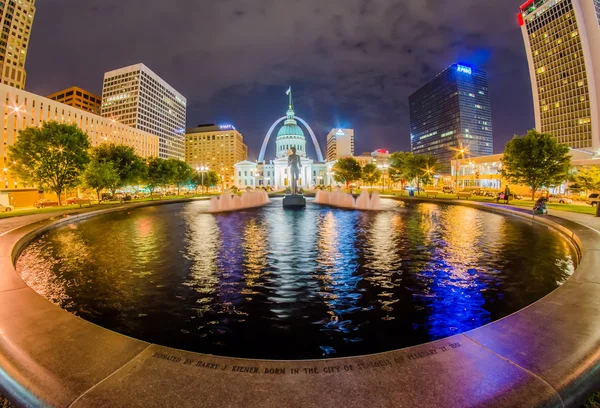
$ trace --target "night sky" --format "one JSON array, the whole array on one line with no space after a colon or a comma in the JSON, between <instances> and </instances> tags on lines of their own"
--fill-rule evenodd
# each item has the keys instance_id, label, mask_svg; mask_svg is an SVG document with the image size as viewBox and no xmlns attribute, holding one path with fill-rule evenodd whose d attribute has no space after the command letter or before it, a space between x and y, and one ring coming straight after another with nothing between
<instances>
[{"instance_id":1,"label":"night sky","mask_svg":"<svg viewBox=\"0 0 600 408\"><path fill-rule=\"evenodd\" d=\"M408 96L452 63L459 62L478 67L488 72L494 127L494 152L501 152L514 133L522 133L534 126L530 83L523 41L516 17L521 0L457 0L450 2L435 0L111 0L39 0L27 60L27 90L43 96L75 84L100 95L104 72L142 61L188 99L188 128L201 123L232 123L241 131L249 148L249 159L255 159L265 134L273 121L286 113L285 91L290 84L294 90L296 113L311 124L324 149L327 132L333 127L351 127L356 130L356 154L381 148L400 150L410 150ZM268 150L274 155L274 142Z\"/></svg>"}]
</instances>

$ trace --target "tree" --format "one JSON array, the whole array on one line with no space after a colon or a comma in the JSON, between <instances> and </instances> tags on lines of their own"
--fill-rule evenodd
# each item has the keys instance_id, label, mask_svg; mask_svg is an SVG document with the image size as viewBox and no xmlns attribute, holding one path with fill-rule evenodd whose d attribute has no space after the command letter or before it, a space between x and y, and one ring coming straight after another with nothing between
<instances>
[{"instance_id":1,"label":"tree","mask_svg":"<svg viewBox=\"0 0 600 408\"><path fill-rule=\"evenodd\" d=\"M211 170L212 171L200 172L194 172L194 173L191 179L191 183L194 187L197 192L198 185L204 188L208 188L213 187L218 184L221 180L220 176L216 172Z\"/></svg>"},{"instance_id":2,"label":"tree","mask_svg":"<svg viewBox=\"0 0 600 408\"><path fill-rule=\"evenodd\" d=\"M573 178L574 183L571 188L588 191L596 191L600 190L600 168L595 166L591 167L584 167L578 170L575 174Z\"/></svg>"},{"instance_id":3,"label":"tree","mask_svg":"<svg viewBox=\"0 0 600 408\"><path fill-rule=\"evenodd\" d=\"M403 188L407 181L406 172L407 168L406 163L408 159L413 153L401 152L394 152L391 156L389 160L389 176L393 183L397 183L400 182Z\"/></svg>"},{"instance_id":4,"label":"tree","mask_svg":"<svg viewBox=\"0 0 600 408\"><path fill-rule=\"evenodd\" d=\"M153 157L147 160L147 173L145 178L147 186L151 194L152 194L157 187L164 187L168 186L173 177L172 176L172 168L168 161L161 158Z\"/></svg>"},{"instance_id":5,"label":"tree","mask_svg":"<svg viewBox=\"0 0 600 408\"><path fill-rule=\"evenodd\" d=\"M426 183L430 180L436 164L436 160L433 156L427 155L417 155L410 153L405 157L405 174L407 179L411 180L415 180L417 187L417 194L419 194L420 189L420 185L422 181Z\"/></svg>"},{"instance_id":6,"label":"tree","mask_svg":"<svg viewBox=\"0 0 600 408\"><path fill-rule=\"evenodd\" d=\"M345 183L347 188L349 187L349 184L360 179L361 177L361 167L359 163L352 156L347 158L342 158L338 159L332 169L334 173L333 177L335 181L341 183Z\"/></svg>"},{"instance_id":7,"label":"tree","mask_svg":"<svg viewBox=\"0 0 600 408\"><path fill-rule=\"evenodd\" d=\"M172 179L171 181L177 188L177 193L179 196L180 188L190 183L190 180L193 174L193 169L185 162L181 160L170 158L168 161L168 165L171 169L171 175Z\"/></svg>"},{"instance_id":8,"label":"tree","mask_svg":"<svg viewBox=\"0 0 600 408\"><path fill-rule=\"evenodd\" d=\"M92 158L99 163L111 163L119 178L119 182L110 188L112 194L114 195L117 189L130 185L138 185L145 175L147 169L143 159L135 153L135 150L129 146L103 143L92 150Z\"/></svg>"},{"instance_id":9,"label":"tree","mask_svg":"<svg viewBox=\"0 0 600 408\"><path fill-rule=\"evenodd\" d=\"M54 121L42 123L41 127L29 127L21 130L15 144L8 147L9 161L14 163L10 168L12 173L26 184L35 185L39 188L52 191L57 195L59 205L63 205L61 195L66 189L75 187L78 183L82 172L90 159L88 152L90 145L88 136L75 125L66 125Z\"/></svg>"},{"instance_id":10,"label":"tree","mask_svg":"<svg viewBox=\"0 0 600 408\"><path fill-rule=\"evenodd\" d=\"M530 130L523 136L515 136L511 141L507 143L502 161L503 166L502 173L511 183L527 185L531 188L532 198L534 200L536 191L542 187L560 184L569 178L570 163L569 146L560 145L552 135Z\"/></svg>"},{"instance_id":11,"label":"tree","mask_svg":"<svg viewBox=\"0 0 600 408\"><path fill-rule=\"evenodd\" d=\"M361 179L365 184L370 186L372 190L372 185L378 181L382 177L382 172L378 169L376 165L372 163L368 163L362 168Z\"/></svg>"},{"instance_id":12,"label":"tree","mask_svg":"<svg viewBox=\"0 0 600 408\"><path fill-rule=\"evenodd\" d=\"M95 190L97 194L98 200L100 203L100 192L104 189L111 189L120 184L120 179L111 162L99 162L93 159L88 165L82 176L82 181L85 186Z\"/></svg>"}]
</instances>

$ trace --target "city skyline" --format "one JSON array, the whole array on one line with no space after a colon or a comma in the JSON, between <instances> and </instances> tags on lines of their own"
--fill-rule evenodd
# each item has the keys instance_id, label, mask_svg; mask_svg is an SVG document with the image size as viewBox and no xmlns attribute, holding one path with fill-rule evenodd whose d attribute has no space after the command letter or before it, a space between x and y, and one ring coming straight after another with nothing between
<instances>
[{"instance_id":1,"label":"city skyline","mask_svg":"<svg viewBox=\"0 0 600 408\"><path fill-rule=\"evenodd\" d=\"M452 63L459 62L488 71L495 127L495 152L499 152L514 133L523 133L534 126L533 108L525 48L515 14L521 2L481 7L474 2L467 1L430 8L423 2L401 5L394 2L335 2L325 5L310 1L300 6L292 4L268 7L260 1L247 7L235 0L219 7L176 0L165 14L157 13L158 5L144 1L144 7L112 1L91 1L68 8L53 7L54 1L39 4L28 57L28 90L42 95L74 85L100 94L103 72L142 61L188 98L188 128L203 123L232 123L244 133L251 157L255 157L272 118L279 114L281 91L291 85L295 88L297 110L313 127L323 148L327 134L332 127L354 128L356 132L356 151L370 151L376 148L409 151L410 147L409 131L408 96ZM111 25L101 25L88 35L84 29L97 18L111 21ZM199 26L186 21L197 14L212 15ZM94 49L87 58L80 58L80 49ZM138 47L131 46L142 37L151 39ZM134 15L145 24L130 25ZM72 21L64 29L61 21ZM56 45L48 48L48 38ZM74 38L73 31L82 33ZM478 18L466 17L476 13Z\"/></svg>"}]
</instances>

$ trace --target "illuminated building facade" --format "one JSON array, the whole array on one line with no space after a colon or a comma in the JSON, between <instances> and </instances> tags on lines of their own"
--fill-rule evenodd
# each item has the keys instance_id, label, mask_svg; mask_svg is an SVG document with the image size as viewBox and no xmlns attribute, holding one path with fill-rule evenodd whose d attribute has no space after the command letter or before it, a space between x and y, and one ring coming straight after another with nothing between
<instances>
[{"instance_id":1,"label":"illuminated building facade","mask_svg":"<svg viewBox=\"0 0 600 408\"><path fill-rule=\"evenodd\" d=\"M159 145L159 137L151 134L65 104L6 85L0 83L0 100L5 101L0 106L0 115L3 119L4 127L3 142L0 146L0 156L3 171L0 178L0 192L10 190L12 195L25 187L10 175L10 168L11 164L8 160L8 147L14 144L18 136L18 132L28 127L38 127L45 121L54 121L67 124L74 124L87 134L93 147L103 143L112 143L125 145L133 147L136 153L143 157L157 156Z\"/></svg>"},{"instance_id":2,"label":"illuminated building facade","mask_svg":"<svg viewBox=\"0 0 600 408\"><path fill-rule=\"evenodd\" d=\"M508 185L512 192L528 196L532 193L528 186L518 185L508 182L502 175L502 161L503 154L496 154L494 155L484 156L453 160L452 163L452 178L456 177L459 188L482 188L500 191ZM571 165L573 169L595 166L600 167L600 157L595 157L589 152L577 149L572 149L570 153L571 157ZM550 193L564 193L568 188L569 183L565 183L557 187L550 188ZM456 176L456 169L458 169L458 176Z\"/></svg>"},{"instance_id":3,"label":"illuminated building facade","mask_svg":"<svg viewBox=\"0 0 600 408\"><path fill-rule=\"evenodd\" d=\"M248 151L246 144L244 143L242 134L231 125L227 125L215 126L213 123L192 128L186 130L185 161L193 168L207 167L221 176L223 187L228 188L234 184L234 165L239 162L246 160Z\"/></svg>"},{"instance_id":4,"label":"illuminated building facade","mask_svg":"<svg viewBox=\"0 0 600 408\"><path fill-rule=\"evenodd\" d=\"M434 79L414 93L409 98L411 133L411 149L414 154L428 154L437 158L436 173L450 174L450 163L460 149L464 149L474 156L493 154L493 146L491 107L486 72L460 64L454 64L438 75Z\"/></svg>"},{"instance_id":5,"label":"illuminated building facade","mask_svg":"<svg viewBox=\"0 0 600 408\"><path fill-rule=\"evenodd\" d=\"M138 64L105 73L102 96L102 116L113 119L121 123L156 135L160 137L159 158L173 158L184 160L185 152L186 99L171 86L143 64Z\"/></svg>"},{"instance_id":6,"label":"illuminated building facade","mask_svg":"<svg viewBox=\"0 0 600 408\"><path fill-rule=\"evenodd\" d=\"M242 188L271 187L276 189L287 188L290 184L290 177L288 165L288 157L292 148L296 148L296 153L300 156L302 168L298 184L300 188L311 188L318 185L328 185L332 183L331 172L334 162L317 162L307 157L305 135L303 129L298 125L293 107L291 89L287 93L289 97L289 103L286 116L275 122L274 127L281 120L285 119L284 125L278 130L276 141L276 158L270 162L262 161L257 162L243 161L235 164L235 183L237 187ZM265 148L273 128L269 132L263 144L263 152ZM320 148L316 145L317 154L320 155ZM316 138L312 138L314 143ZM303 122L309 129L308 125Z\"/></svg>"},{"instance_id":7,"label":"illuminated building facade","mask_svg":"<svg viewBox=\"0 0 600 408\"><path fill-rule=\"evenodd\" d=\"M530 70L536 127L538 131L553 134L559 142L574 148L585 149L596 152L600 151L600 107L598 94L600 83L600 41L599 7L598 0L529 0L519 9L518 18L523 36Z\"/></svg>"},{"instance_id":8,"label":"illuminated building facade","mask_svg":"<svg viewBox=\"0 0 600 408\"><path fill-rule=\"evenodd\" d=\"M79 87L72 87L49 95L48 98L67 105L72 106L101 116L101 97L98 96Z\"/></svg>"},{"instance_id":9,"label":"illuminated building facade","mask_svg":"<svg viewBox=\"0 0 600 408\"><path fill-rule=\"evenodd\" d=\"M334 161L340 158L349 157L354 156L354 129L333 128L327 136L327 161Z\"/></svg>"},{"instance_id":10,"label":"illuminated building facade","mask_svg":"<svg viewBox=\"0 0 600 408\"><path fill-rule=\"evenodd\" d=\"M0 2L0 24L2 28L0 43L0 83L21 89L25 89L26 75L25 66L31 31L36 10L35 5L35 0L4 0Z\"/></svg>"}]
</instances>

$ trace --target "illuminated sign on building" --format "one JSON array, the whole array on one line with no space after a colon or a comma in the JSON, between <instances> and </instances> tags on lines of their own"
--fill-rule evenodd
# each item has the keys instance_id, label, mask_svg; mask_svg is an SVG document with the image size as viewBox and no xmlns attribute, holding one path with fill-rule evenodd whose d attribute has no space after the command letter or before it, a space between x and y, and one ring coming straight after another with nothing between
<instances>
[{"instance_id":1,"label":"illuminated sign on building","mask_svg":"<svg viewBox=\"0 0 600 408\"><path fill-rule=\"evenodd\" d=\"M457 72L464 73L470 75L472 74L472 68L470 67L465 66L461 65L457 65Z\"/></svg>"},{"instance_id":2,"label":"illuminated sign on building","mask_svg":"<svg viewBox=\"0 0 600 408\"><path fill-rule=\"evenodd\" d=\"M235 130L235 128L234 126L229 124L224 124L226 125L219 125L219 129L224 130Z\"/></svg>"},{"instance_id":3,"label":"illuminated sign on building","mask_svg":"<svg viewBox=\"0 0 600 408\"><path fill-rule=\"evenodd\" d=\"M343 136L345 135L342 129L338 129L336 133L337 136Z\"/></svg>"}]
</instances>

